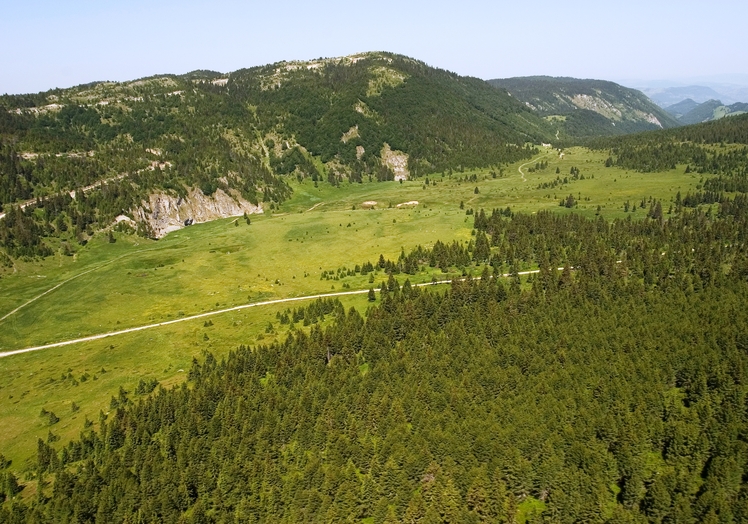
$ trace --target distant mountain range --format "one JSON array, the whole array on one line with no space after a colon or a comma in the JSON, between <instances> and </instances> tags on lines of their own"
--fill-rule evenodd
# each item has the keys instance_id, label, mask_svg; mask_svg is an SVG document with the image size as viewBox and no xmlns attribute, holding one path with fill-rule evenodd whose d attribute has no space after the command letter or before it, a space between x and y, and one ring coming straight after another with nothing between
<instances>
[{"instance_id":1,"label":"distant mountain range","mask_svg":"<svg viewBox=\"0 0 748 524\"><path fill-rule=\"evenodd\" d=\"M697 103L703 103L712 100L719 100L728 105L740 102L748 102L748 87L739 85L725 84L714 84L710 85L699 85L664 87L646 87L638 88L652 100L662 108L670 107L682 101L690 99Z\"/></svg>"},{"instance_id":2,"label":"distant mountain range","mask_svg":"<svg viewBox=\"0 0 748 524\"><path fill-rule=\"evenodd\" d=\"M737 102L728 106L724 104L719 100L713 99L700 103L689 98L665 108L665 110L677 119L683 125L695 124L719 119L727 116L731 116L741 114L748 112L748 103Z\"/></svg>"},{"instance_id":3,"label":"distant mountain range","mask_svg":"<svg viewBox=\"0 0 748 524\"><path fill-rule=\"evenodd\" d=\"M599 80L586 80L563 77L533 76L488 80L490 84L505 89L514 97L547 120L558 124L563 134L573 137L582 137L606 135L616 135L663 128L671 128L680 125L676 119L655 104L639 91L612 82Z\"/></svg>"}]
</instances>

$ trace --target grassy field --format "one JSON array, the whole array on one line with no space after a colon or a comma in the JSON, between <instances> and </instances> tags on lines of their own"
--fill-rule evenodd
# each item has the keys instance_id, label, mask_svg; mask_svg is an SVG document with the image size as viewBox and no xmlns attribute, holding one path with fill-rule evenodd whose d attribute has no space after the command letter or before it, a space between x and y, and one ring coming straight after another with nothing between
<instances>
[{"instance_id":1,"label":"grassy field","mask_svg":"<svg viewBox=\"0 0 748 524\"><path fill-rule=\"evenodd\" d=\"M624 204L654 197L662 200L665 211L679 190L683 196L700 182L696 175L684 174L684 165L666 173L644 174L604 167L605 154L571 148L561 160L555 151L544 152L519 172L520 163L506 168L494 179L488 170L438 175L415 181L332 185L307 181L293 184L294 196L273 213L253 217L249 226L241 219L226 219L189 227L157 241L122 235L111 245L101 234L72 257L52 257L43 261L20 263L0 276L0 318L20 306L24 307L0 322L0 352L97 334L254 302L372 286L367 276L355 276L333 281L320 279L321 272L377 260L380 254L392 259L420 244L428 247L436 241L469 240L473 221L460 207L489 209L511 207L513 211L536 212L542 209L593 216L599 211L605 219L625 218ZM50 430L60 438L59 444L77 435L87 417L95 422L121 387L133 392L140 378L155 378L166 386L182 382L193 358L208 350L221 357L240 344L254 344L284 336L274 315L289 306L277 305L212 316L212 327L199 320L100 340L0 359L0 452L14 460L13 468L20 471L35 452L37 436L46 439ZM541 190L539 185L569 176L573 165L585 178ZM346 297L344 304L366 310L366 296ZM441 273L428 268L410 279L422 283ZM574 210L559 206L559 200L572 193L579 203ZM53 411L61 420L49 427L40 410ZM528 172L537 160L549 162L543 171ZM632 216L642 218L647 210L638 208ZM272 321L275 333L265 333ZM378 273L376 284L386 277ZM73 402L81 409L72 411Z\"/></svg>"}]
</instances>

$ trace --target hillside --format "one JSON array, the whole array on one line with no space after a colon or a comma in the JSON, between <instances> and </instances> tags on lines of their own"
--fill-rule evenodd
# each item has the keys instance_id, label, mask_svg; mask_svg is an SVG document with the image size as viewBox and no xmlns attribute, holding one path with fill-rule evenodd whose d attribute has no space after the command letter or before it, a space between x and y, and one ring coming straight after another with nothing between
<instances>
[{"instance_id":1,"label":"hillside","mask_svg":"<svg viewBox=\"0 0 748 524\"><path fill-rule=\"evenodd\" d=\"M748 109L748 104L738 102L728 106L717 100L710 100L698 105L678 118L679 121L685 125L694 124L716 120L728 116L733 116L745 113Z\"/></svg>"},{"instance_id":2,"label":"hillside","mask_svg":"<svg viewBox=\"0 0 748 524\"><path fill-rule=\"evenodd\" d=\"M640 133L623 137L610 137L589 141L590 148L608 150L610 155L606 165L649 173L675 169L679 165L686 165L685 173L715 174L720 176L706 179L702 187L711 193L700 196L714 204L724 198L721 192L748 192L748 113L670 130Z\"/></svg>"},{"instance_id":3,"label":"hillside","mask_svg":"<svg viewBox=\"0 0 748 524\"><path fill-rule=\"evenodd\" d=\"M678 119L692 110L699 106L700 104L689 98L686 99L672 105L665 107L664 110L673 116Z\"/></svg>"},{"instance_id":4,"label":"hillside","mask_svg":"<svg viewBox=\"0 0 748 524\"><path fill-rule=\"evenodd\" d=\"M714 119L715 110L724 105L718 100L709 100L694 108L679 118L679 121L686 125L700 123Z\"/></svg>"},{"instance_id":5,"label":"hillside","mask_svg":"<svg viewBox=\"0 0 748 524\"><path fill-rule=\"evenodd\" d=\"M677 127L678 123L674 118L653 103L640 92L611 82L596 80L585 80L561 77L534 76L489 80L490 84L507 90L510 94L541 116L558 126L561 132L570 137L584 137L606 135L617 135L655 129Z\"/></svg>"},{"instance_id":6,"label":"hillside","mask_svg":"<svg viewBox=\"0 0 748 524\"><path fill-rule=\"evenodd\" d=\"M100 82L37 94L0 97L0 204L32 200L37 212L23 218L22 234L0 236L12 256L46 255L58 248L44 244L41 237L56 236L69 241L65 250L86 242L96 230L111 226L136 229L146 236L158 237L187 223L272 209L290 195L288 180L310 178L335 185L364 179L391 180L453 170L502 164L529 157L534 152L524 144L551 139L551 127L513 98L478 79L458 76L406 57L384 53L367 53L350 57L273 64L224 74L201 70L183 75L162 75L124 83Z\"/></svg>"},{"instance_id":7,"label":"hillside","mask_svg":"<svg viewBox=\"0 0 748 524\"><path fill-rule=\"evenodd\" d=\"M697 125L598 140L600 150L543 148L530 158L505 166L426 176L397 183L334 183L282 175L294 192L272 212L241 220L217 220L153 241L114 231L112 241L99 234L74 256L20 261L0 279L0 418L0 522L193 522L500 522L715 522L748 520L746 381L748 374L748 259L744 245L748 228L748 115ZM3 356L1 352L52 343L64 344Z\"/></svg>"}]
</instances>

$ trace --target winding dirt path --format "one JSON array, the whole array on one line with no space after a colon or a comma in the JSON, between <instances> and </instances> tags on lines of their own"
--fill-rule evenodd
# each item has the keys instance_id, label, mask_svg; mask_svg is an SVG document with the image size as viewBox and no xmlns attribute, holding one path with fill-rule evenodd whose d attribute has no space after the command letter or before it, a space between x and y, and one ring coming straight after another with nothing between
<instances>
[{"instance_id":1,"label":"winding dirt path","mask_svg":"<svg viewBox=\"0 0 748 524\"><path fill-rule=\"evenodd\" d=\"M538 157L519 166L518 170L522 178L523 182L527 182L527 179L525 178L525 174L522 169L526 166L535 163L541 159L549 155L551 153L546 153Z\"/></svg>"},{"instance_id":2,"label":"winding dirt path","mask_svg":"<svg viewBox=\"0 0 748 524\"><path fill-rule=\"evenodd\" d=\"M3 321L25 307L42 297L52 292L67 283L80 277L111 264L126 257L139 253L160 249L160 245L159 247L147 249L143 249L129 253L124 254L111 260L75 275L57 284L51 288L32 298L14 309L0 318L0 322ZM177 244L174 245L180 245L186 242L189 238Z\"/></svg>"},{"instance_id":3,"label":"winding dirt path","mask_svg":"<svg viewBox=\"0 0 748 524\"><path fill-rule=\"evenodd\" d=\"M319 206L324 205L324 202L319 202L313 205L313 206L306 210L306 212L309 212L313 210Z\"/></svg>"},{"instance_id":4,"label":"winding dirt path","mask_svg":"<svg viewBox=\"0 0 748 524\"><path fill-rule=\"evenodd\" d=\"M156 323L95 335L65 341L20 349L0 353L0 358L7 357L14 355L86 342L98 340L119 335L151 329L208 317L255 307L332 297L366 294L370 290L368 289L350 291L327 293L279 299L242 305L224 309L212 311L173 320ZM442 280L440 281L416 284L412 287L422 287L443 284L449 284L453 280ZM539 273L540 269L517 272L519 276ZM63 282L43 294L47 294L66 282ZM510 277L512 273L504 273L501 277ZM481 277L472 277L477 280Z\"/></svg>"}]
</instances>

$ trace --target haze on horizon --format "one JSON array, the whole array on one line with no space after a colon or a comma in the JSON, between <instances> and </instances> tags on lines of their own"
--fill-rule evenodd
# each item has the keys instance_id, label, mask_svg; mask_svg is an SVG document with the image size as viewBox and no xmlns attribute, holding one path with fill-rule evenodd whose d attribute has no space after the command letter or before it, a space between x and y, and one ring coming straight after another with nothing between
<instances>
[{"instance_id":1,"label":"haze on horizon","mask_svg":"<svg viewBox=\"0 0 748 524\"><path fill-rule=\"evenodd\" d=\"M103 80L123 81L163 73L182 74L199 68L224 72L278 61L340 56L366 51L388 51L410 56L437 67L485 79L534 75L569 76L633 83L666 80L682 84L698 78L748 84L748 36L743 27L748 15L748 4L719 0L708 3L694 1L636 0L611 6L587 0L573 0L562 5L548 0L539 0L528 7L512 2L466 1L455 7L438 6L422 0L409 2L381 1L374 7L336 0L313 4L292 0L279 8L277 4L218 0L209 3L203 0L133 0L125 5L78 0L62 3L45 0L32 0L3 6L0 46L7 51L0 55L0 93L27 93Z\"/></svg>"}]
</instances>

